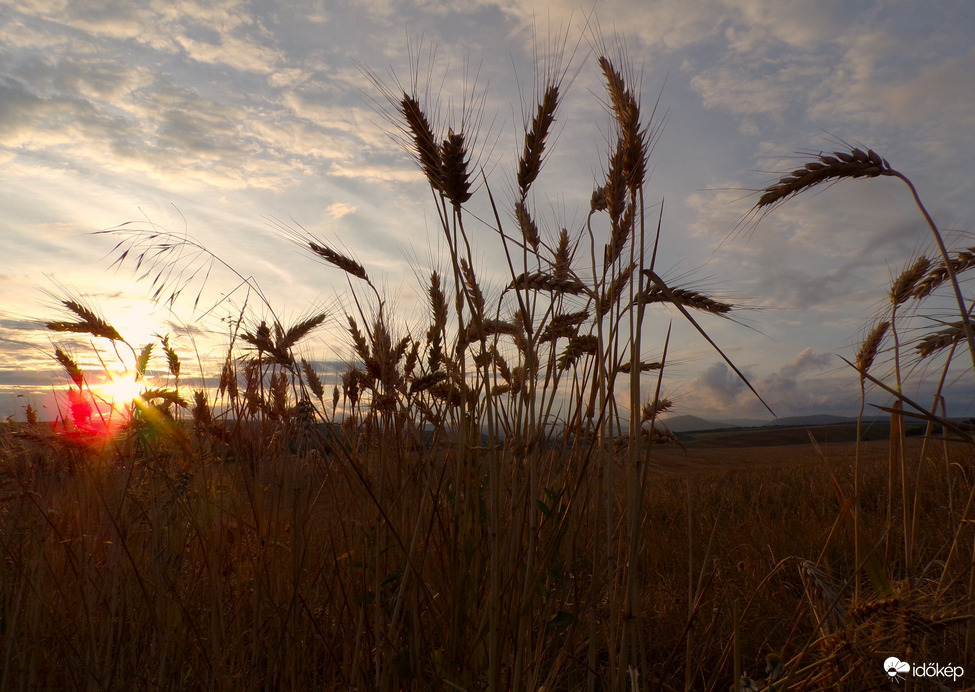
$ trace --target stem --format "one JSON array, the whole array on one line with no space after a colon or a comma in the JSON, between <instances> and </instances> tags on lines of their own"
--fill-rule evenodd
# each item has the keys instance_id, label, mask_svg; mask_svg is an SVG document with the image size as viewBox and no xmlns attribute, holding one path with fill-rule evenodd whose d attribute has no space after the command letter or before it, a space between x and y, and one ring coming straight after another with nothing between
<instances>
[{"instance_id":1,"label":"stem","mask_svg":"<svg viewBox=\"0 0 975 692\"><path fill-rule=\"evenodd\" d=\"M915 202L925 219L933 235L943 261L954 292L972 359L973 370L975 370L975 331L972 326L965 300L962 294L955 271L952 265L941 234L933 220L923 204L913 183L904 175L897 171L891 170L890 175L899 178L908 186L914 198Z\"/></svg>"}]
</instances>

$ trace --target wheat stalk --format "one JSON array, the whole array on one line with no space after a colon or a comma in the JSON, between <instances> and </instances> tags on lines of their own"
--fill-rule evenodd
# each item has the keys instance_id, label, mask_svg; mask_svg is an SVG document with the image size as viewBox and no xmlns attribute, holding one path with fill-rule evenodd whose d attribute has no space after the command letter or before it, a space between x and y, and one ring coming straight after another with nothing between
<instances>
[{"instance_id":1,"label":"wheat stalk","mask_svg":"<svg viewBox=\"0 0 975 692\"><path fill-rule=\"evenodd\" d=\"M689 289L669 288L670 297L660 286L654 285L643 292L639 298L640 302L647 304L657 302L666 302L679 304L684 306L714 314L726 314L734 309L733 304L718 301L702 293Z\"/></svg>"},{"instance_id":2,"label":"wheat stalk","mask_svg":"<svg viewBox=\"0 0 975 692\"><path fill-rule=\"evenodd\" d=\"M636 263L631 263L621 270L611 281L604 291L598 306L599 311L599 315L605 315L609 313L611 308L620 298L623 292L629 284L631 278L636 267Z\"/></svg>"},{"instance_id":3,"label":"wheat stalk","mask_svg":"<svg viewBox=\"0 0 975 692\"><path fill-rule=\"evenodd\" d=\"M305 382L319 401L322 401L324 396L324 387L319 376L310 363L305 358L301 358L301 364L302 370L305 376Z\"/></svg>"},{"instance_id":4,"label":"wheat stalk","mask_svg":"<svg viewBox=\"0 0 975 692\"><path fill-rule=\"evenodd\" d=\"M559 84L552 83L547 86L539 102L530 127L525 134L523 151L518 163L517 182L522 199L526 196L529 189L538 176L542 166L546 140L555 121L555 113L559 103L560 95Z\"/></svg>"},{"instance_id":5,"label":"wheat stalk","mask_svg":"<svg viewBox=\"0 0 975 692\"><path fill-rule=\"evenodd\" d=\"M151 342L145 345L140 351L135 363L135 369L139 377L143 378L145 377L154 344Z\"/></svg>"},{"instance_id":6,"label":"wheat stalk","mask_svg":"<svg viewBox=\"0 0 975 692\"><path fill-rule=\"evenodd\" d=\"M647 422L656 419L660 414L669 410L673 407L674 403L671 399L660 399L653 402L645 404L642 410L642 422Z\"/></svg>"},{"instance_id":7,"label":"wheat stalk","mask_svg":"<svg viewBox=\"0 0 975 692\"><path fill-rule=\"evenodd\" d=\"M917 282L911 294L915 299L924 299L949 279L948 271L943 260L939 260L934 266L930 268L926 275ZM975 266L975 246L955 252L953 257L949 256L949 261L952 269L956 275L961 273Z\"/></svg>"},{"instance_id":8,"label":"wheat stalk","mask_svg":"<svg viewBox=\"0 0 975 692\"><path fill-rule=\"evenodd\" d=\"M572 278L560 279L552 274L541 272L522 273L514 278L508 288L513 288L579 295L585 294L588 290L586 286L576 279Z\"/></svg>"},{"instance_id":9,"label":"wheat stalk","mask_svg":"<svg viewBox=\"0 0 975 692\"><path fill-rule=\"evenodd\" d=\"M628 205L623 213L621 218L613 220L610 241L605 247L604 258L604 272L615 262L619 259L633 230L634 214L633 206Z\"/></svg>"},{"instance_id":10,"label":"wheat stalk","mask_svg":"<svg viewBox=\"0 0 975 692\"><path fill-rule=\"evenodd\" d=\"M231 400L236 400L238 396L238 390L236 373L229 353L222 369L218 389L219 393L223 394L225 392L230 396Z\"/></svg>"},{"instance_id":11,"label":"wheat stalk","mask_svg":"<svg viewBox=\"0 0 975 692\"><path fill-rule=\"evenodd\" d=\"M577 312L554 315L542 331L539 337L539 343L543 343L556 340L559 338L567 338L575 336L578 330L579 325L589 319L590 316L588 310L582 310Z\"/></svg>"},{"instance_id":12,"label":"wheat stalk","mask_svg":"<svg viewBox=\"0 0 975 692\"><path fill-rule=\"evenodd\" d=\"M868 334L858 350L855 358L856 368L861 374L861 379L868 372L878 352L885 334L890 325L888 321L882 321L874 326Z\"/></svg>"},{"instance_id":13,"label":"wheat stalk","mask_svg":"<svg viewBox=\"0 0 975 692\"><path fill-rule=\"evenodd\" d=\"M597 352L599 344L598 337L591 335L583 335L570 338L566 347L563 352L559 357L557 364L560 371L564 370L574 364L578 359L584 355L591 355Z\"/></svg>"},{"instance_id":14,"label":"wheat stalk","mask_svg":"<svg viewBox=\"0 0 975 692\"><path fill-rule=\"evenodd\" d=\"M209 430L212 425L212 412L210 408L204 390L194 390L194 405L192 410L194 427L199 435Z\"/></svg>"},{"instance_id":15,"label":"wheat stalk","mask_svg":"<svg viewBox=\"0 0 975 692\"><path fill-rule=\"evenodd\" d=\"M301 340L323 323L326 318L326 313L322 312L310 317L295 324L285 332L278 345L281 350L288 350L292 348Z\"/></svg>"},{"instance_id":16,"label":"wheat stalk","mask_svg":"<svg viewBox=\"0 0 975 692\"><path fill-rule=\"evenodd\" d=\"M159 398L168 405L175 404L182 408L186 408L189 404L176 390L164 388L151 388L146 390L139 396L143 401L150 403Z\"/></svg>"},{"instance_id":17,"label":"wheat stalk","mask_svg":"<svg viewBox=\"0 0 975 692\"><path fill-rule=\"evenodd\" d=\"M441 371L429 373L413 379L410 385L410 392L414 394L428 390L446 379L447 375Z\"/></svg>"},{"instance_id":18,"label":"wheat stalk","mask_svg":"<svg viewBox=\"0 0 975 692\"><path fill-rule=\"evenodd\" d=\"M477 281L476 276L472 268L465 258L460 258L460 267L465 287L467 291L475 319L482 319L484 314L485 306L485 300Z\"/></svg>"},{"instance_id":19,"label":"wheat stalk","mask_svg":"<svg viewBox=\"0 0 975 692\"><path fill-rule=\"evenodd\" d=\"M892 168L888 162L871 149L864 151L857 147L848 152L836 152L832 155L820 155L816 161L811 161L763 190L755 209L770 208L790 197L823 182L851 178L886 176L896 177L906 184L934 239L941 257L941 267L952 287L963 329L969 348L973 369L975 369L975 329L972 325L966 300L963 295L955 271L955 262L950 256L940 231L920 198L915 186L905 175ZM922 279L918 286L928 285Z\"/></svg>"},{"instance_id":20,"label":"wheat stalk","mask_svg":"<svg viewBox=\"0 0 975 692\"><path fill-rule=\"evenodd\" d=\"M927 357L959 342L965 338L964 322L960 321L956 321L947 325L942 329L936 332L927 335L921 338L917 344L916 349L922 358Z\"/></svg>"},{"instance_id":21,"label":"wheat stalk","mask_svg":"<svg viewBox=\"0 0 975 692\"><path fill-rule=\"evenodd\" d=\"M531 246L532 250L537 252L541 241L538 228L527 207L524 201L519 201L515 203L515 217L521 231L526 244Z\"/></svg>"},{"instance_id":22,"label":"wheat stalk","mask_svg":"<svg viewBox=\"0 0 975 692\"><path fill-rule=\"evenodd\" d=\"M610 60L604 56L597 59L605 79L613 113L620 129L619 150L619 158L620 171L627 187L634 191L642 187L646 171L647 143L647 132L640 129L640 107L637 99L627 87L622 76L615 68Z\"/></svg>"},{"instance_id":23,"label":"wheat stalk","mask_svg":"<svg viewBox=\"0 0 975 692\"><path fill-rule=\"evenodd\" d=\"M363 266L351 258L336 251L324 245L312 241L308 241L309 248L317 255L330 264L364 281L369 282L369 278Z\"/></svg>"},{"instance_id":24,"label":"wheat stalk","mask_svg":"<svg viewBox=\"0 0 975 692\"><path fill-rule=\"evenodd\" d=\"M441 152L429 121L421 108L417 99L404 92L399 104L400 111L406 123L408 131L412 139L412 152L431 186L438 191L443 191L443 186L441 178L443 166Z\"/></svg>"},{"instance_id":25,"label":"wheat stalk","mask_svg":"<svg viewBox=\"0 0 975 692\"><path fill-rule=\"evenodd\" d=\"M360 359L364 362L368 362L372 360L371 353L368 343L365 337L359 329L355 320L351 315L347 316L349 324L349 332L352 337L355 350Z\"/></svg>"},{"instance_id":26,"label":"wheat stalk","mask_svg":"<svg viewBox=\"0 0 975 692\"><path fill-rule=\"evenodd\" d=\"M662 369L663 365L661 362L657 361L649 362L641 361L639 365L640 372L644 372L653 371ZM624 374L630 374L632 366L630 362L624 362L618 367L617 371Z\"/></svg>"},{"instance_id":27,"label":"wheat stalk","mask_svg":"<svg viewBox=\"0 0 975 692\"><path fill-rule=\"evenodd\" d=\"M882 175L895 175L888 162L871 149L864 151L856 147L848 152L835 152L831 155L821 154L817 160L806 163L804 167L795 170L764 189L755 207L760 208L773 206L807 189L828 181L846 178L876 177Z\"/></svg>"},{"instance_id":28,"label":"wheat stalk","mask_svg":"<svg viewBox=\"0 0 975 692\"><path fill-rule=\"evenodd\" d=\"M167 360L167 364L170 372L176 380L178 380L181 372L181 363L177 352L170 345L168 335L161 339L161 344Z\"/></svg>"},{"instance_id":29,"label":"wheat stalk","mask_svg":"<svg viewBox=\"0 0 975 692\"><path fill-rule=\"evenodd\" d=\"M456 210L471 197L466 144L463 132L456 133L450 128L447 137L441 145L441 161L442 169L440 177L440 183L443 194L452 204Z\"/></svg>"},{"instance_id":30,"label":"wheat stalk","mask_svg":"<svg viewBox=\"0 0 975 692\"><path fill-rule=\"evenodd\" d=\"M561 280L567 280L572 259L572 252L570 246L568 231L563 227L560 232L558 241L553 255L552 270L554 278Z\"/></svg>"},{"instance_id":31,"label":"wheat stalk","mask_svg":"<svg viewBox=\"0 0 975 692\"><path fill-rule=\"evenodd\" d=\"M47 322L46 327L52 331L63 332L86 333L113 341L125 342L118 331L105 320L97 315L94 311L77 301L65 299L60 301L63 306L81 319L77 322L57 321Z\"/></svg>"},{"instance_id":32,"label":"wheat stalk","mask_svg":"<svg viewBox=\"0 0 975 692\"><path fill-rule=\"evenodd\" d=\"M59 346L55 346L55 358L62 366L76 385L81 389L84 382L84 377L82 372L76 361Z\"/></svg>"},{"instance_id":33,"label":"wheat stalk","mask_svg":"<svg viewBox=\"0 0 975 692\"><path fill-rule=\"evenodd\" d=\"M901 305L909 299L916 296L921 281L926 278L931 262L928 258L921 256L916 260L914 264L899 275L892 284L890 292L891 302L893 306Z\"/></svg>"}]
</instances>

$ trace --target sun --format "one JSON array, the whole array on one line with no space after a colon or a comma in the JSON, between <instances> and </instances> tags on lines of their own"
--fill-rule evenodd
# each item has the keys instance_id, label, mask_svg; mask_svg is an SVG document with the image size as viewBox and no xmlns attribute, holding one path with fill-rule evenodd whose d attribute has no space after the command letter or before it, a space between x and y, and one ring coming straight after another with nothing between
<instances>
[{"instance_id":1,"label":"sun","mask_svg":"<svg viewBox=\"0 0 975 692\"><path fill-rule=\"evenodd\" d=\"M139 398L145 390L145 382L137 380L133 374L129 373L109 373L109 380L97 386L101 397L114 409L118 411L127 411L132 403Z\"/></svg>"}]
</instances>

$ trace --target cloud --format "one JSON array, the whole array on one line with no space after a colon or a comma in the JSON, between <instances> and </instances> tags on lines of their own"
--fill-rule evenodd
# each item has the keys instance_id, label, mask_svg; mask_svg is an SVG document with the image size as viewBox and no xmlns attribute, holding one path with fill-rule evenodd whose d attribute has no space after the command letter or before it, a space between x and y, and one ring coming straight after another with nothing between
<instances>
[{"instance_id":1,"label":"cloud","mask_svg":"<svg viewBox=\"0 0 975 692\"><path fill-rule=\"evenodd\" d=\"M824 368L833 363L834 358L828 354L816 353L812 347L805 347L797 356L792 364L792 368L797 372L801 372L804 370L816 370Z\"/></svg>"},{"instance_id":2,"label":"cloud","mask_svg":"<svg viewBox=\"0 0 975 692\"><path fill-rule=\"evenodd\" d=\"M356 211L356 206L345 203L337 202L329 205L326 209L330 216L336 220L341 218Z\"/></svg>"},{"instance_id":3,"label":"cloud","mask_svg":"<svg viewBox=\"0 0 975 692\"><path fill-rule=\"evenodd\" d=\"M851 374L823 375L821 371L831 360L826 354L819 354L807 347L793 361L772 372L757 376L750 372L746 373L758 393L780 417L812 412L842 414L855 413L857 402L855 379ZM768 414L763 405L724 363L718 362L709 367L703 374L689 383L681 397L681 404L697 415L721 418L750 417L766 418Z\"/></svg>"},{"instance_id":4,"label":"cloud","mask_svg":"<svg viewBox=\"0 0 975 692\"><path fill-rule=\"evenodd\" d=\"M272 74L284 58L284 54L279 51L241 37L230 35L222 35L214 43L194 39L186 35L176 36L176 41L186 52L191 59L205 63L228 66L241 71L263 74Z\"/></svg>"},{"instance_id":5,"label":"cloud","mask_svg":"<svg viewBox=\"0 0 975 692\"><path fill-rule=\"evenodd\" d=\"M703 105L708 108L720 109L739 115L767 117L780 126L785 124L787 115L791 114L796 103L801 103L807 99L810 85L819 83L831 73L828 66L820 64L821 60L803 62L791 58L780 66L772 67L760 61L749 60L739 64L713 66L692 77L689 85L700 95ZM760 130L756 128L748 134L758 134Z\"/></svg>"},{"instance_id":6,"label":"cloud","mask_svg":"<svg viewBox=\"0 0 975 692\"><path fill-rule=\"evenodd\" d=\"M695 381L708 394L715 397L724 402L733 402L740 393L747 388L744 384L731 370L725 363L719 362L711 366L699 377Z\"/></svg>"},{"instance_id":7,"label":"cloud","mask_svg":"<svg viewBox=\"0 0 975 692\"><path fill-rule=\"evenodd\" d=\"M21 368L0 368L0 387L22 386L38 388L42 388L46 386L50 386L52 379L52 373L48 371L40 371Z\"/></svg>"},{"instance_id":8,"label":"cloud","mask_svg":"<svg viewBox=\"0 0 975 692\"><path fill-rule=\"evenodd\" d=\"M188 224L238 267L276 277L264 285L287 300L319 291L322 279L285 271L252 221L267 213L333 226L338 217L377 260L369 265L371 275L388 270L392 287L404 274L402 258L392 259L431 211L423 177L382 131L362 96L372 92L352 60L381 69L388 64L409 81L405 30L441 47L428 75L425 55L414 64L447 110L460 99L461 68L440 82L442 64L484 63L478 82L490 82L485 122L493 131L482 139L493 190L503 192L511 154L521 150L508 133L520 119L511 62L516 63L524 93L530 90L534 40L543 62L553 51L546 25L569 27L569 49L581 37L577 65L586 61L557 120L562 136L537 193L540 215L549 207L569 230L583 228L591 175L601 175L591 152L607 146L597 133L610 119L599 100L599 73L588 56L587 12L572 0L551 0L544 13L527 0L370 1L352 4L314 0L274 5L233 0L92 0L0 0L0 154L4 175L0 249L18 254L20 268L8 268L18 299L37 265L59 272L77 269L94 252L86 246L73 258L62 229L131 218L140 207L157 220L171 201L186 213ZM835 401L834 380L816 376L827 364L830 337L842 342L882 300L891 269L926 242L924 224L897 181L859 181L803 195L766 218L750 236L702 259L756 199L747 192L795 166L795 149L839 148L820 133L865 140L916 180L936 218L967 219L975 185L964 172L975 115L975 56L963 9L932 13L904 5L708 0L658 0L636 11L630 0L601 0L595 7L612 54L617 27L638 70L668 78L661 104L673 115L653 158L658 171L651 192L667 196L666 228L677 228L658 258L688 257L749 302L789 312L791 324L823 328L808 341L767 323L755 324L789 346L749 368L749 374L785 407ZM716 365L700 375L692 392L703 405L745 410L759 405L728 369ZM696 127L708 127L706 139L672 143L673 126L686 135ZM585 178L577 203L573 170ZM916 40L934 26L938 40ZM702 184L729 190L687 192Z\"/></svg>"},{"instance_id":9,"label":"cloud","mask_svg":"<svg viewBox=\"0 0 975 692\"><path fill-rule=\"evenodd\" d=\"M356 165L334 164L329 172L330 176L359 179L369 182L382 183L386 184L408 182L422 182L424 178L422 173L414 167L407 168L397 165L366 164L362 165Z\"/></svg>"},{"instance_id":10,"label":"cloud","mask_svg":"<svg viewBox=\"0 0 975 692\"><path fill-rule=\"evenodd\" d=\"M66 0L28 0L11 4L15 7L17 16L30 20L43 20L50 23L79 30L90 35L104 38L125 39L137 38L145 35L147 26L152 26L153 12L146 6L131 2L107 0L93 0L83 3L70 2Z\"/></svg>"},{"instance_id":11,"label":"cloud","mask_svg":"<svg viewBox=\"0 0 975 692\"><path fill-rule=\"evenodd\" d=\"M111 2L79 8L41 2L22 6L4 26L27 32L43 50L24 45L0 72L0 158L38 170L47 165L110 178L128 172L129 178L188 192L207 186L225 189L282 189L295 186L303 176L325 176L334 162L346 163L339 176L363 163L371 150L389 146L381 131L367 123L363 108L342 103L358 96L344 68L320 73L295 67L273 84L300 84L300 90L280 91L268 81L254 83L255 75L272 76L285 58L272 34L240 3L229 1L215 5L190 2L164 3L129 11L120 6L116 16L153 26L157 42L112 44L108 36L71 32L97 23L116 8ZM194 80L184 79L190 61L231 68L231 73L196 70ZM257 92L226 89L228 79L258 87ZM16 50L13 46L0 49L0 58ZM114 39L126 32L111 30Z\"/></svg>"},{"instance_id":12,"label":"cloud","mask_svg":"<svg viewBox=\"0 0 975 692\"><path fill-rule=\"evenodd\" d=\"M838 31L840 18L835 8L820 4L815 6L802 0L790 0L772 4L758 0L725 0L721 3L729 12L725 36L732 51L739 53L749 53L761 50L771 44L780 43L795 49L808 49L830 40Z\"/></svg>"}]
</instances>

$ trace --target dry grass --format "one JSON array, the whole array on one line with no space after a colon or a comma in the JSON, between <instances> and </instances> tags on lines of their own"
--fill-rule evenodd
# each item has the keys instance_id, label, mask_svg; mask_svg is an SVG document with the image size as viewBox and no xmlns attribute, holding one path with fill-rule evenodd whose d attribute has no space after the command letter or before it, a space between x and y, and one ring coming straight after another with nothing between
<instances>
[{"instance_id":1,"label":"dry grass","mask_svg":"<svg viewBox=\"0 0 975 692\"><path fill-rule=\"evenodd\" d=\"M230 446L206 436L215 453L196 457L190 469L158 445L152 458L130 456L132 468L119 468L112 453L79 455L54 438L26 440L19 427L5 427L3 599L6 627L3 687L8 689L100 686L112 689L258 688L375 689L385 675L392 690L486 686L478 596L486 593L484 519L472 514L453 528L446 451L389 454L375 448L356 454L367 484L341 465L338 455L269 451L242 429ZM640 626L647 638L645 678L679 690L688 668L693 689L727 689L736 647L744 670L760 679L767 654L781 655L794 689L816 689L844 675L849 689L877 689L884 677L878 662L910 642L915 656L965 662L964 633L972 611L965 584L971 558L972 529L953 535L971 501L971 457L954 447L947 461L930 456L921 466L919 504L922 578L889 580L890 591L851 600L852 545L834 480L848 493L853 471L850 457L779 469L776 450L748 452L755 470L709 471L684 477L679 458L668 477L650 474L642 525ZM589 550L601 530L595 504L579 500L600 490L592 474L548 471L539 501L538 573L526 599L521 579L510 585L510 598L531 608L505 611L506 629L527 616L530 639L513 642L530 648L526 676L557 689L583 689L588 675L584 651L595 646L598 679L608 679L608 594L591 586L599 571ZM878 538L886 529L886 462L881 451L864 462L862 530ZM506 451L504 484L516 483L517 455ZM512 495L505 507L520 515L528 504ZM59 472L73 453L79 462L72 474ZM473 619L451 625L451 607ZM688 602L688 568L693 575L693 601ZM221 459L220 449L233 449L231 464ZM589 639L588 622L596 620L596 640ZM464 569L463 592L452 575ZM381 513L369 492L385 498Z\"/></svg>"}]
</instances>

